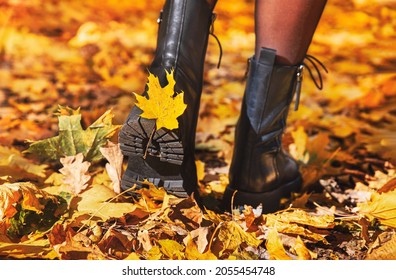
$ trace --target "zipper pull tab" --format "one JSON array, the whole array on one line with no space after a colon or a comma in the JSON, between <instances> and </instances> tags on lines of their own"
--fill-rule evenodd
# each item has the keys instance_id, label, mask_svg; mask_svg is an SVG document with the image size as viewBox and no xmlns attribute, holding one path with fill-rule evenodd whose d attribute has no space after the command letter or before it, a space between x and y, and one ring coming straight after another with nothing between
<instances>
[{"instance_id":1,"label":"zipper pull tab","mask_svg":"<svg viewBox=\"0 0 396 280\"><path fill-rule=\"evenodd\" d=\"M163 10L162 11L161 9L160 14L158 18L157 21L158 24L161 24L163 17Z\"/></svg>"},{"instance_id":2,"label":"zipper pull tab","mask_svg":"<svg viewBox=\"0 0 396 280\"><path fill-rule=\"evenodd\" d=\"M220 52L219 56L219 60L218 63L217 68L220 68L222 56L223 50L222 52L222 47L220 41L216 35L214 33L214 23L217 17L217 15L216 13L212 13L210 28L209 34L213 36L216 40L218 44Z\"/></svg>"},{"instance_id":3,"label":"zipper pull tab","mask_svg":"<svg viewBox=\"0 0 396 280\"><path fill-rule=\"evenodd\" d=\"M301 63L298 67L296 75L297 79L296 82L296 86L295 91L296 99L294 109L294 111L296 111L298 110L300 98L301 92L302 83L303 79L303 75L304 65L302 64Z\"/></svg>"}]
</instances>

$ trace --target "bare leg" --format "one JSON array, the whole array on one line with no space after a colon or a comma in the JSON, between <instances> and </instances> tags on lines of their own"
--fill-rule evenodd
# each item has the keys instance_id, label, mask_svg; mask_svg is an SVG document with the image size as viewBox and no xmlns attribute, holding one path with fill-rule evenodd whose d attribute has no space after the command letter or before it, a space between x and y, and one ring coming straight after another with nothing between
<instances>
[{"instance_id":1,"label":"bare leg","mask_svg":"<svg viewBox=\"0 0 396 280\"><path fill-rule=\"evenodd\" d=\"M309 47L316 28L325 6L327 0L256 0L255 19L256 46L255 53L257 58L262 47L271 48L277 50L277 57L276 62L280 64L294 65L302 61Z\"/></svg>"}]
</instances>

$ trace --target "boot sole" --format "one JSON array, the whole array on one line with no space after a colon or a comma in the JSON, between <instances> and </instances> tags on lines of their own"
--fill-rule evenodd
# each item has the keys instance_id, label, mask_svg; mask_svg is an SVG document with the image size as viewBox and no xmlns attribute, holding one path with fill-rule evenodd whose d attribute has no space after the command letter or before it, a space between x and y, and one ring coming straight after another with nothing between
<instances>
[{"instance_id":1,"label":"boot sole","mask_svg":"<svg viewBox=\"0 0 396 280\"><path fill-rule=\"evenodd\" d=\"M180 170L184 157L183 146L176 133L163 128L157 131L151 136L155 128L155 120L151 120L140 118L137 114L133 114L122 127L119 136L119 141L121 150L124 156L128 157L128 166L121 180L121 186L122 190L127 190L136 185L137 189L145 186L145 180L152 183L158 187L164 187L166 191L179 197L187 197L188 195L183 186L183 180L180 174Z\"/></svg>"},{"instance_id":2,"label":"boot sole","mask_svg":"<svg viewBox=\"0 0 396 280\"><path fill-rule=\"evenodd\" d=\"M273 190L273 191L258 193L253 193L236 190L228 186L225 191L223 197L223 208L229 210L235 208L239 206L249 205L253 207L256 207L262 204L262 214L277 212L280 208L280 199L290 197L291 193L300 191L302 184L302 179L303 178L299 177L294 180Z\"/></svg>"}]
</instances>

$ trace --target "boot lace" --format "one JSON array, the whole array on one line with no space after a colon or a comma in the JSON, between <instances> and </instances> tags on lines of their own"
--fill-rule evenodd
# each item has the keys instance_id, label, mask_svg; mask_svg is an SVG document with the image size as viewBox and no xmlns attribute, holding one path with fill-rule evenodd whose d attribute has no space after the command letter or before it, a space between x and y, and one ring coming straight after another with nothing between
<instances>
[{"instance_id":1,"label":"boot lace","mask_svg":"<svg viewBox=\"0 0 396 280\"><path fill-rule=\"evenodd\" d=\"M311 55L307 54L304 61L299 65L298 64L297 75L297 79L296 86L295 90L296 98L294 109L296 112L298 109L300 101L301 91L303 76L303 72L304 68L306 68L309 74L311 79L319 90L323 90L323 79L322 74L320 68L324 70L327 74L329 72L328 71L324 64L318 59L315 57ZM314 73L313 71L315 71L315 75Z\"/></svg>"}]
</instances>

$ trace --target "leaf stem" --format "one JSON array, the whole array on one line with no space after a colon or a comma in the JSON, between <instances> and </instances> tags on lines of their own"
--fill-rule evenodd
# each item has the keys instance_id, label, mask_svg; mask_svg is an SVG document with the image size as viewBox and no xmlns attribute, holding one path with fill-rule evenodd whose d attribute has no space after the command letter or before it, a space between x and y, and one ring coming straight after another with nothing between
<instances>
[{"instance_id":1,"label":"leaf stem","mask_svg":"<svg viewBox=\"0 0 396 280\"><path fill-rule=\"evenodd\" d=\"M148 151L148 149L152 141L153 137L154 134L156 130L156 126L154 126L150 136L147 144L145 150L143 157L143 159L146 159Z\"/></svg>"}]
</instances>

